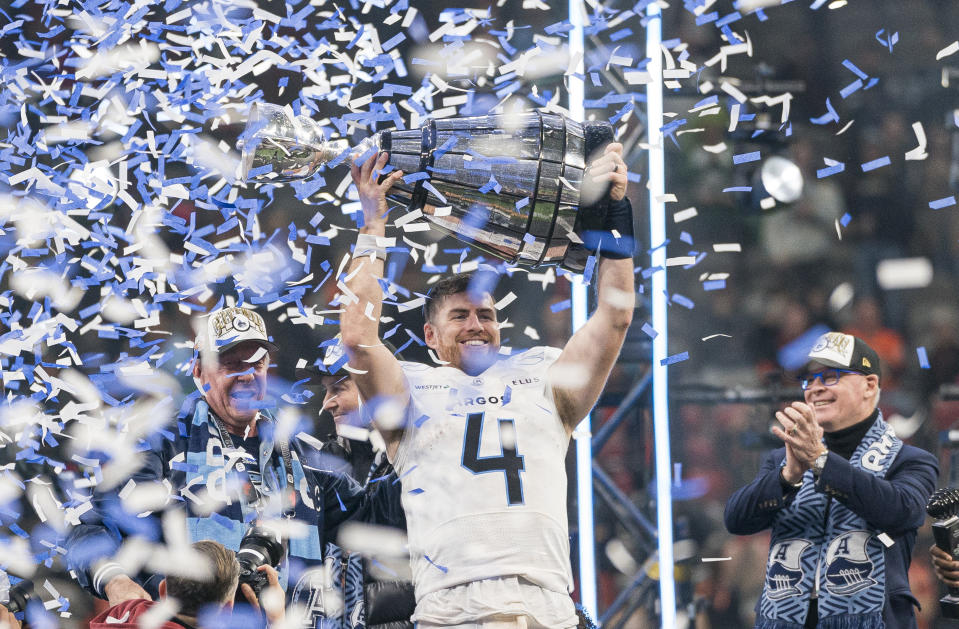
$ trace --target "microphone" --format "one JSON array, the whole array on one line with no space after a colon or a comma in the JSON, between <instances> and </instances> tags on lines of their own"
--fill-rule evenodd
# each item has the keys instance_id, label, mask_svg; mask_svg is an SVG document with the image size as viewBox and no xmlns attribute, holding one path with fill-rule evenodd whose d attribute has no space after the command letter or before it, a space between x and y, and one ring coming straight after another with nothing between
<instances>
[{"instance_id":1,"label":"microphone","mask_svg":"<svg viewBox=\"0 0 959 629\"><path fill-rule=\"evenodd\" d=\"M926 509L929 516L937 520L932 524L932 528L936 546L949 554L955 559L959 559L959 490L955 489L942 488L935 491L930 498L927 504ZM949 593L940 600L940 609L944 618L959 619L959 587L948 586Z\"/></svg>"}]
</instances>

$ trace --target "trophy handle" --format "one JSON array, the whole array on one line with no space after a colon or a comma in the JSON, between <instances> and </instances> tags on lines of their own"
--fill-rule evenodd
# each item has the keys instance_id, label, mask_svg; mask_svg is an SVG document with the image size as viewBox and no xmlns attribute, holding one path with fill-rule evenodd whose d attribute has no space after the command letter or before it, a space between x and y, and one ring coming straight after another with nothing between
<instances>
[{"instance_id":1,"label":"trophy handle","mask_svg":"<svg viewBox=\"0 0 959 629\"><path fill-rule=\"evenodd\" d=\"M583 246L583 236L589 232L595 232L602 231L609 206L609 184L598 197L585 203L581 203L577 212L573 232L580 238L581 242L571 244L562 264L565 268L578 272L584 270L590 251ZM612 126L606 122L585 122L583 126L585 137L585 148L586 166L591 159L599 156L608 144L614 139Z\"/></svg>"},{"instance_id":2,"label":"trophy handle","mask_svg":"<svg viewBox=\"0 0 959 629\"><path fill-rule=\"evenodd\" d=\"M425 172L434 165L434 151L436 147L437 139L436 124L433 119L429 119L423 126L421 140L419 170L421 172ZM406 208L408 212L416 210L421 210L425 207L428 196L428 192L424 186L425 179L421 179L415 182L409 203Z\"/></svg>"}]
</instances>

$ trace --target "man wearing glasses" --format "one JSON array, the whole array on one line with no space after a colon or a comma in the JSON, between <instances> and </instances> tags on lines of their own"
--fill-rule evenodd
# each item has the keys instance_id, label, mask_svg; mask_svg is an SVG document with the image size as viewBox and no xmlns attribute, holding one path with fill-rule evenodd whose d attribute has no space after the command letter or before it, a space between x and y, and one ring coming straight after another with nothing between
<instances>
[{"instance_id":1,"label":"man wearing glasses","mask_svg":"<svg viewBox=\"0 0 959 629\"><path fill-rule=\"evenodd\" d=\"M725 525L732 534L747 535L771 528L771 539L764 588L756 608L758 628L905 628L917 626L912 605L917 604L910 590L907 575L917 531L925 519L924 507L938 479L937 461L929 452L904 444L884 420L877 406L880 390L880 361L874 350L858 337L831 331L820 337L808 356L809 360L800 379L805 402L795 402L775 414L780 425L771 430L785 445L766 456L755 479L732 496L726 504Z\"/></svg>"}]
</instances>

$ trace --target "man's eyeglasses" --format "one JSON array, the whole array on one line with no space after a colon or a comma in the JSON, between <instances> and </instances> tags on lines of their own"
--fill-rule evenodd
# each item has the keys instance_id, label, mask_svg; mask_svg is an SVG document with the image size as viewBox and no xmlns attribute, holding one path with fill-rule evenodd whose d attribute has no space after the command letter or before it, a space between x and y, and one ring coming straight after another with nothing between
<instances>
[{"instance_id":1,"label":"man's eyeglasses","mask_svg":"<svg viewBox=\"0 0 959 629\"><path fill-rule=\"evenodd\" d=\"M824 386L834 386L844 374L855 374L864 375L857 371L842 369L829 369L820 372L805 374L799 378L802 390L805 390L812 386L816 379L819 378Z\"/></svg>"}]
</instances>

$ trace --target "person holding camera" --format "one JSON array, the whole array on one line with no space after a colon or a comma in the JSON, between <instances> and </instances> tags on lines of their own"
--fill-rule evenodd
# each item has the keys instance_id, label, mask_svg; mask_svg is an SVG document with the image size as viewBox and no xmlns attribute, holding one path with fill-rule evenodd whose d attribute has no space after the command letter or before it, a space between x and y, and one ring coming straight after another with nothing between
<instances>
[{"instance_id":1,"label":"person holding camera","mask_svg":"<svg viewBox=\"0 0 959 629\"><path fill-rule=\"evenodd\" d=\"M232 610L235 599L241 594L256 609L261 609L260 600L264 600L265 619L268 625L279 623L284 619L283 595L275 569L267 565L260 566L273 593L261 592L259 598L248 583L239 583L240 566L233 552L213 540L203 540L193 544L192 548L209 562L210 570L209 578L197 579L168 576L160 582L158 588L161 599L173 599L178 608L176 614L160 625L160 629L200 629L205 626L221 625L224 614ZM90 629L135 629L139 627L141 617L156 606L155 602L136 597L119 602L92 619L89 625ZM214 619L211 623L203 623L204 617Z\"/></svg>"},{"instance_id":2,"label":"person holding camera","mask_svg":"<svg viewBox=\"0 0 959 629\"><path fill-rule=\"evenodd\" d=\"M338 525L361 507L367 497L360 486L347 476L304 466L306 447L297 439L276 439L276 422L265 401L271 355L277 349L270 339L262 316L246 307L226 307L208 314L197 337L193 374L198 390L180 412L175 424L150 436L143 450L144 464L128 483L94 496L94 509L84 514L67 539L68 561L82 586L111 603L132 598L150 599L157 594L158 575L130 573L112 558L125 540L136 535L157 543L164 540L159 518L125 511L120 492L147 485L161 485L171 494L168 503L186 509L188 540L212 539L235 551L254 520L295 519L299 533L284 541L287 559L280 567L280 580L291 602L305 609L304 625L312 626L317 619L343 614L342 596L334 603L324 594L340 576L327 574L323 566L325 546Z\"/></svg>"},{"instance_id":3,"label":"person holding camera","mask_svg":"<svg viewBox=\"0 0 959 629\"><path fill-rule=\"evenodd\" d=\"M925 520L925 507L938 479L938 462L931 453L903 443L884 420L877 406L880 390L880 361L876 352L858 337L831 331L821 336L808 355L808 361L800 381L805 401L795 402L775 414L780 425L772 431L785 445L766 456L754 481L734 493L726 504L725 523L730 533L747 536L771 528L771 539L763 591L756 607L758 628L839 627L846 629L903 629L917 626L913 606L918 605L908 583L908 571L918 529Z\"/></svg>"}]
</instances>

